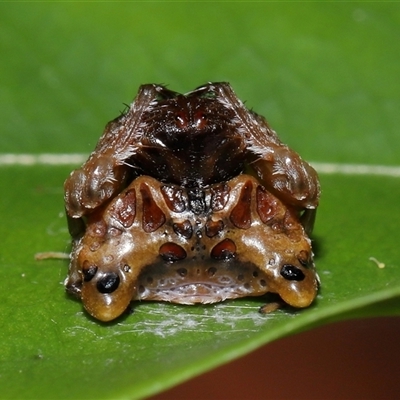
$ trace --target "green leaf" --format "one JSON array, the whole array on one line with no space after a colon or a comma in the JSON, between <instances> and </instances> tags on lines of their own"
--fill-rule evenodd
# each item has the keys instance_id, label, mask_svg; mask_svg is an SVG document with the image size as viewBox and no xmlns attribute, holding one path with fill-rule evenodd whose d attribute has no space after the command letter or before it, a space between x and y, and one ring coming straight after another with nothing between
<instances>
[{"instance_id":1,"label":"green leaf","mask_svg":"<svg viewBox=\"0 0 400 400\"><path fill-rule=\"evenodd\" d=\"M0 3L0 39L2 88L0 92L2 129L0 140L0 153L27 154L19 159L0 155L0 208L2 216L0 258L0 385L2 398L124 399L148 396L244 354L275 339L337 320L384 315L400 315L400 273L398 251L399 148L400 104L400 82L398 78L400 18L397 4L345 3L190 3ZM41 153L90 153L107 121L115 117L134 96L141 82L167 82L173 90L187 91L207 81L229 80L241 98L266 117L285 141L306 159L319 162L323 192L314 237L316 263L321 279L321 291L314 305L303 311L280 310L265 316L258 313L261 299L242 299L209 306L181 306L159 303L140 303L133 314L108 325L96 322L84 313L81 304L65 295L63 283L68 268L65 260L36 261L33 254L44 251L69 251L69 240L63 210L63 181L75 165L62 165L59 156L56 165L42 164ZM346 164L387 165L394 167L383 171L376 168L346 169ZM380 269L371 257L385 264Z\"/></svg>"}]
</instances>

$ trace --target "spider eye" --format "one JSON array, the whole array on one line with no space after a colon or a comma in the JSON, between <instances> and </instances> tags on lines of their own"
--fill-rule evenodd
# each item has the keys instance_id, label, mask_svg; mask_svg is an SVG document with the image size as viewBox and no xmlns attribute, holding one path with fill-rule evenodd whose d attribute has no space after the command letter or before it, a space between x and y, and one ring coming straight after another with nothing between
<instances>
[{"instance_id":1,"label":"spider eye","mask_svg":"<svg viewBox=\"0 0 400 400\"><path fill-rule=\"evenodd\" d=\"M180 112L175 115L175 119L177 127L182 128L183 128L187 127L188 123L188 121L186 115L182 112Z\"/></svg>"},{"instance_id":2,"label":"spider eye","mask_svg":"<svg viewBox=\"0 0 400 400\"><path fill-rule=\"evenodd\" d=\"M205 114L201 111L197 111L194 116L194 120L196 128L198 129L202 129L206 126L207 122L207 118Z\"/></svg>"}]
</instances>

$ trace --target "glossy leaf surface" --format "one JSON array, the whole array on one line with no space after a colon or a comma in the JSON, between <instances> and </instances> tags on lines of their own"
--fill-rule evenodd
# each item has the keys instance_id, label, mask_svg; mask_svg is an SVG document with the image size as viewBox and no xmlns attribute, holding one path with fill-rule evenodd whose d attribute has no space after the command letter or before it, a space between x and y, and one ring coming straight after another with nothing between
<instances>
[{"instance_id":1,"label":"glossy leaf surface","mask_svg":"<svg viewBox=\"0 0 400 400\"><path fill-rule=\"evenodd\" d=\"M0 6L0 40L2 84L0 154L90 153L106 122L114 117L132 100L140 83L151 82L169 83L172 89L186 92L207 81L229 80L240 97L268 119L278 134L306 159L324 163L320 168L323 193L314 236L316 262L323 286L314 306L300 312L280 310L264 317L258 313L261 299L245 299L209 306L180 306L157 303L141 303L132 315L111 324L99 324L82 312L81 304L65 295L62 283L67 272L67 260L34 260L34 253L45 251L69 251L69 239L63 214L62 183L71 170L79 165L49 165L34 157L17 158L0 156L1 223L0 272L0 385L2 398L126 399L147 396L246 353L272 340L332 321L348 318L400 314L400 270L398 244L400 181L398 166L400 89L397 70L400 56L398 5L357 3L335 4L222 3L62 4L9 3ZM394 167L375 176L376 169L347 173L342 164L388 165ZM369 257L374 257L386 266L380 268ZM326 162L334 163L333 174ZM29 165L17 165L22 159Z\"/></svg>"}]
</instances>

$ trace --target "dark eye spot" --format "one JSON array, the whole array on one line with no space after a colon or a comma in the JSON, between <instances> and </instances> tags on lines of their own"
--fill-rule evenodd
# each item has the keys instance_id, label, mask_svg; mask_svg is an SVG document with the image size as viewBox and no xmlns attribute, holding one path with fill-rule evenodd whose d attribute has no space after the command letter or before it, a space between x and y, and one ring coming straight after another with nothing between
<instances>
[{"instance_id":1,"label":"dark eye spot","mask_svg":"<svg viewBox=\"0 0 400 400\"><path fill-rule=\"evenodd\" d=\"M153 197L150 189L148 185L143 183L140 187L140 192L142 196L142 208L143 206L142 214L142 223L143 229L146 233L150 233L155 231L162 226L166 222L166 218L162 210L158 206L155 201Z\"/></svg>"},{"instance_id":2,"label":"dark eye spot","mask_svg":"<svg viewBox=\"0 0 400 400\"><path fill-rule=\"evenodd\" d=\"M187 255L185 250L180 246L176 244L171 242L167 242L162 245L159 250L160 255L165 261L170 262L175 262L184 259Z\"/></svg>"},{"instance_id":3,"label":"dark eye spot","mask_svg":"<svg viewBox=\"0 0 400 400\"><path fill-rule=\"evenodd\" d=\"M181 223L175 223L173 224L173 228L174 232L181 236L182 236L187 239L190 239L193 233L193 229L190 221L188 220L186 220Z\"/></svg>"},{"instance_id":4,"label":"dark eye spot","mask_svg":"<svg viewBox=\"0 0 400 400\"><path fill-rule=\"evenodd\" d=\"M182 213L186 208L186 204L183 192L183 190L175 186L165 185L161 187L161 192L164 198L165 202L169 209L175 212Z\"/></svg>"},{"instance_id":5,"label":"dark eye spot","mask_svg":"<svg viewBox=\"0 0 400 400\"><path fill-rule=\"evenodd\" d=\"M82 272L84 279L85 282L89 282L95 275L98 269L99 268L95 265L92 265L82 268Z\"/></svg>"},{"instance_id":6,"label":"dark eye spot","mask_svg":"<svg viewBox=\"0 0 400 400\"><path fill-rule=\"evenodd\" d=\"M115 291L118 287L120 282L120 278L119 277L116 273L110 272L100 279L97 283L97 290L101 293L111 293Z\"/></svg>"},{"instance_id":7,"label":"dark eye spot","mask_svg":"<svg viewBox=\"0 0 400 400\"><path fill-rule=\"evenodd\" d=\"M187 269L185 268L179 268L177 271L177 272L181 277L185 277L187 274Z\"/></svg>"},{"instance_id":8,"label":"dark eye spot","mask_svg":"<svg viewBox=\"0 0 400 400\"><path fill-rule=\"evenodd\" d=\"M242 229L246 229L250 228L252 222L251 215L251 204L252 192L253 186L251 181L248 181L243 187L241 191L239 199L237 203L231 212L230 217L231 222L238 228Z\"/></svg>"},{"instance_id":9,"label":"dark eye spot","mask_svg":"<svg viewBox=\"0 0 400 400\"><path fill-rule=\"evenodd\" d=\"M211 220L208 220L205 226L206 235L211 238L217 235L223 230L224 226L224 224L222 220L215 221Z\"/></svg>"},{"instance_id":10,"label":"dark eye spot","mask_svg":"<svg viewBox=\"0 0 400 400\"><path fill-rule=\"evenodd\" d=\"M300 281L304 280L305 276L302 270L290 264L284 264L282 268L280 274L286 279L290 281L294 280L295 281Z\"/></svg>"},{"instance_id":11,"label":"dark eye spot","mask_svg":"<svg viewBox=\"0 0 400 400\"><path fill-rule=\"evenodd\" d=\"M226 205L229 199L230 188L227 184L223 183L221 183L221 184L213 186L211 189L211 197L210 204L213 211L219 211L223 209Z\"/></svg>"},{"instance_id":12,"label":"dark eye spot","mask_svg":"<svg viewBox=\"0 0 400 400\"><path fill-rule=\"evenodd\" d=\"M236 246L234 242L230 239L224 239L224 240L215 245L213 249L211 251L211 257L218 260L229 260L235 257L236 251Z\"/></svg>"}]
</instances>

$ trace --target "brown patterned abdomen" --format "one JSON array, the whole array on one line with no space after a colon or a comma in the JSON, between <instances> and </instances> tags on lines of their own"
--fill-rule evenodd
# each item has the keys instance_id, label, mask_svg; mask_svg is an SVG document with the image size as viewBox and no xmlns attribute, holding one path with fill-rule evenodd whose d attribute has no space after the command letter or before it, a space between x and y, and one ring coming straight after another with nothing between
<instances>
[{"instance_id":1,"label":"brown patterned abdomen","mask_svg":"<svg viewBox=\"0 0 400 400\"><path fill-rule=\"evenodd\" d=\"M80 243L73 260L75 270L81 271L81 297L86 308L92 315L101 320L114 319L124 311L132 300L159 300L185 304L208 303L246 296L259 296L268 292L278 293L284 301L295 307L307 307L317 295L318 279L314 269L310 244L296 213L285 206L253 177L248 175L241 175L225 183L217 184L205 189L185 189L175 185L167 185L147 176L139 177L107 206L102 214L89 216L86 233Z\"/></svg>"}]
</instances>

